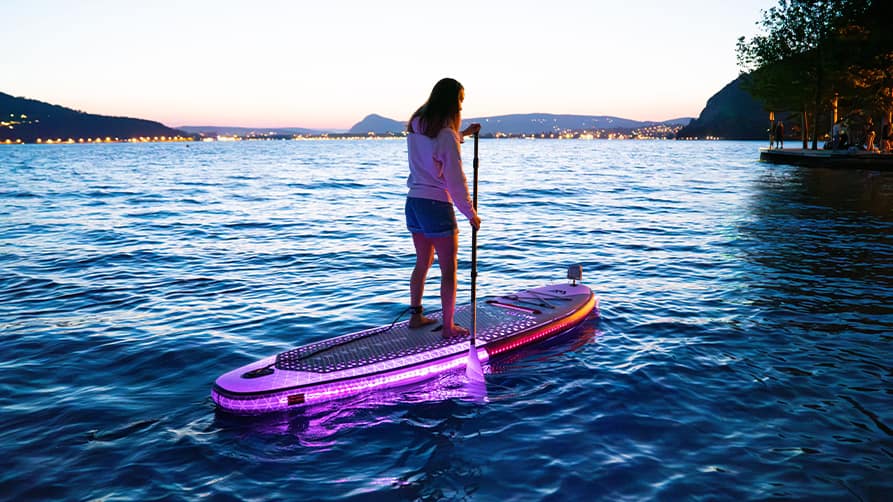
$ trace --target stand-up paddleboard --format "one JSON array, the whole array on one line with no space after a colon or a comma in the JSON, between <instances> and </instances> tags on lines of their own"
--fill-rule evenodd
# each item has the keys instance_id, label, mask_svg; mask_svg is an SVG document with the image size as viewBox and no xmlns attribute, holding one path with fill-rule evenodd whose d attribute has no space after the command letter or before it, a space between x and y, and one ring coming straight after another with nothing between
<instances>
[{"instance_id":1,"label":"stand-up paddleboard","mask_svg":"<svg viewBox=\"0 0 893 502\"><path fill-rule=\"evenodd\" d=\"M444 338L440 322L412 330L405 322L345 335L306 345L269 357L224 374L216 380L211 393L213 401L221 408L231 412L252 414L284 410L292 407L328 401L378 388L399 386L425 379L452 369L465 367L469 357L470 337ZM480 361L566 331L577 325L597 307L597 300L591 289L577 282L581 273L568 271L572 284L555 284L482 299L477 302L476 348ZM470 327L471 305L466 304L456 308L455 323ZM433 313L429 317L440 320L440 313Z\"/></svg>"}]
</instances>

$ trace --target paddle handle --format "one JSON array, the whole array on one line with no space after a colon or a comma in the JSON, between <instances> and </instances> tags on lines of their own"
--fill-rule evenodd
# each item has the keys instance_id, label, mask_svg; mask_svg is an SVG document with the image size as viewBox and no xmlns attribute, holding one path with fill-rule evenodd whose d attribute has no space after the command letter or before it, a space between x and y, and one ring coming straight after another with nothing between
<instances>
[{"instance_id":1,"label":"paddle handle","mask_svg":"<svg viewBox=\"0 0 893 502\"><path fill-rule=\"evenodd\" d=\"M471 275L471 345L474 346L476 341L476 290L477 268L477 228L473 226L472 231ZM478 169L479 165L478 150L479 133L474 133L474 140L473 171L473 206L476 214L478 206Z\"/></svg>"}]
</instances>

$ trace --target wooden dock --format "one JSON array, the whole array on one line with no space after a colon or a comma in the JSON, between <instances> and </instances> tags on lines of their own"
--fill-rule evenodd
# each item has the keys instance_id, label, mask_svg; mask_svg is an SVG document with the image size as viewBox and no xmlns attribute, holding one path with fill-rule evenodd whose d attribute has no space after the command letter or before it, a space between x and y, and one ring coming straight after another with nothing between
<instances>
[{"instance_id":1,"label":"wooden dock","mask_svg":"<svg viewBox=\"0 0 893 502\"><path fill-rule=\"evenodd\" d=\"M760 148L760 160L769 163L828 168L876 170L893 170L893 153L884 153L861 151L835 150L774 149Z\"/></svg>"}]
</instances>

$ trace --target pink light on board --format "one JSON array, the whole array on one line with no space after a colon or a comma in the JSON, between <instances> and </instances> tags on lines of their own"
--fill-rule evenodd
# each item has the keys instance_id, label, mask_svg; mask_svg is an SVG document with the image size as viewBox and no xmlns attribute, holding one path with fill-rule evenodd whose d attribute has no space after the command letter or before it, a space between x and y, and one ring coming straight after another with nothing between
<instances>
[{"instance_id":1,"label":"pink light on board","mask_svg":"<svg viewBox=\"0 0 893 502\"><path fill-rule=\"evenodd\" d=\"M597 301L594 295L591 295L588 300L579 310L555 323L549 324L538 330L521 334L502 341L496 342L487 346L488 351L492 357L498 354L512 350L519 347L550 336L570 328L582 321L595 308Z\"/></svg>"},{"instance_id":2,"label":"pink light on board","mask_svg":"<svg viewBox=\"0 0 893 502\"><path fill-rule=\"evenodd\" d=\"M315 385L299 389L293 389L259 395L245 396L233 396L215 387L212 391L212 399L221 407L228 410L243 413L261 413L279 411L298 405L320 403L380 388L393 387L420 381L456 368L461 368L467 366L468 348L467 344L464 350L450 358L403 368L385 373L349 380ZM485 348L478 348L478 354L481 361L487 361L489 357Z\"/></svg>"}]
</instances>

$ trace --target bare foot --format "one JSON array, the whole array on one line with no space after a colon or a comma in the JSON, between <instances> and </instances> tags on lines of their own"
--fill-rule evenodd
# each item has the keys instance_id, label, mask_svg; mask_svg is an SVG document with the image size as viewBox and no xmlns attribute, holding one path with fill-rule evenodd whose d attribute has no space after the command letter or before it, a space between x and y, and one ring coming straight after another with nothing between
<instances>
[{"instance_id":1,"label":"bare foot","mask_svg":"<svg viewBox=\"0 0 893 502\"><path fill-rule=\"evenodd\" d=\"M410 319L409 324L409 328L414 329L420 328L424 326L432 324L438 321L434 320L436 319L429 318L421 314L413 314Z\"/></svg>"},{"instance_id":2,"label":"bare foot","mask_svg":"<svg viewBox=\"0 0 893 502\"><path fill-rule=\"evenodd\" d=\"M461 326L453 324L452 328L443 327L442 336L445 338L464 338L469 336L469 331Z\"/></svg>"}]
</instances>

